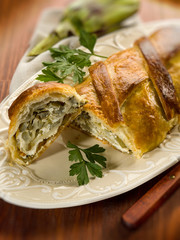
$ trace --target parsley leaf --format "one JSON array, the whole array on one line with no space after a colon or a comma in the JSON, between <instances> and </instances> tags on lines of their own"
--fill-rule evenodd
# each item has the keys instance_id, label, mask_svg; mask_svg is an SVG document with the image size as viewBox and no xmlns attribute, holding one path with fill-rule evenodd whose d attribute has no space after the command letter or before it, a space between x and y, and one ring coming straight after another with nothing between
<instances>
[{"instance_id":1,"label":"parsley leaf","mask_svg":"<svg viewBox=\"0 0 180 240\"><path fill-rule=\"evenodd\" d=\"M106 158L103 156L96 153L101 153L105 151L105 149L96 144L90 148L82 149L68 141L67 146L68 148L73 149L69 151L69 161L73 161L77 162L73 164L70 167L70 172L69 170L70 176L78 175L77 176L77 180L79 185L83 185L88 183L89 181L88 172L93 176L97 177L102 178L102 168L106 168ZM85 155L87 159L85 161Z\"/></svg>"},{"instance_id":2,"label":"parsley leaf","mask_svg":"<svg viewBox=\"0 0 180 240\"><path fill-rule=\"evenodd\" d=\"M75 161L75 162L79 161L83 161L83 158L81 153L79 149L78 148L70 151L69 152L69 161Z\"/></svg>"},{"instance_id":3,"label":"parsley leaf","mask_svg":"<svg viewBox=\"0 0 180 240\"><path fill-rule=\"evenodd\" d=\"M86 149L88 151L95 153L100 153L105 151L105 149L101 147L97 144L91 147Z\"/></svg>"},{"instance_id":4,"label":"parsley leaf","mask_svg":"<svg viewBox=\"0 0 180 240\"><path fill-rule=\"evenodd\" d=\"M79 39L82 46L86 47L93 55L94 53L94 48L97 38L95 34L91 34L83 30L81 30L80 39Z\"/></svg>"},{"instance_id":5,"label":"parsley leaf","mask_svg":"<svg viewBox=\"0 0 180 240\"><path fill-rule=\"evenodd\" d=\"M43 65L47 68L42 70L43 74L37 75L39 76L35 79L45 82L51 81L55 81L63 83L65 79L69 76L73 78L72 79L75 84L83 82L86 73L82 70L86 67L92 66L91 65L90 57L94 55L94 56L103 57L103 56L96 55L94 52L94 47L97 39L95 35L84 31L85 30L81 30L80 33L80 41L81 45L88 49L90 53L85 52L79 49L71 49L67 46L63 45L60 45L59 48L51 48L49 49L52 57L54 60L53 62L43 62Z\"/></svg>"},{"instance_id":6,"label":"parsley leaf","mask_svg":"<svg viewBox=\"0 0 180 240\"><path fill-rule=\"evenodd\" d=\"M88 169L92 176L96 176L100 178L102 178L102 170L101 172L102 168L98 165L94 163L88 162L86 164Z\"/></svg>"},{"instance_id":7,"label":"parsley leaf","mask_svg":"<svg viewBox=\"0 0 180 240\"><path fill-rule=\"evenodd\" d=\"M54 58L55 62L43 62L43 65L47 67L47 70L55 74L53 75L57 77L57 79L60 78L62 83L66 77L71 76L74 82L76 83L80 83L82 82L85 75L85 73L82 69L85 67L89 67L91 65L91 61L90 60L91 54L84 52L81 50L68 48L67 46L62 45L58 48L50 48L51 56ZM42 81L45 79L47 79L46 72L44 72L44 75L40 75L37 79ZM57 81L54 77L53 80L50 81ZM49 74L48 77L50 77Z\"/></svg>"},{"instance_id":8,"label":"parsley leaf","mask_svg":"<svg viewBox=\"0 0 180 240\"><path fill-rule=\"evenodd\" d=\"M59 77L52 71L48 68L47 69L43 69L42 72L44 74L37 75L39 76L35 79L45 82L52 81L63 82L63 80Z\"/></svg>"},{"instance_id":9,"label":"parsley leaf","mask_svg":"<svg viewBox=\"0 0 180 240\"><path fill-rule=\"evenodd\" d=\"M86 166L84 162L79 162L81 163L76 163L70 166L71 170L70 171L70 176L78 175L77 176L77 180L79 185L84 185L88 183L89 181L87 170Z\"/></svg>"}]
</instances>

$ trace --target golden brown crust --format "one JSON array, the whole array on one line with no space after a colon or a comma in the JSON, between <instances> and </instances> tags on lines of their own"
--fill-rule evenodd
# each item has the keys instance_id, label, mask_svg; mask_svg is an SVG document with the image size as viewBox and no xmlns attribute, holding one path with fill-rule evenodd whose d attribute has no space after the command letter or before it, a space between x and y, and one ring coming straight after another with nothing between
<instances>
[{"instance_id":1,"label":"golden brown crust","mask_svg":"<svg viewBox=\"0 0 180 240\"><path fill-rule=\"evenodd\" d=\"M84 110L93 112L94 115L101 119L102 119L103 122L107 123L107 120L104 115L98 98L96 92L94 85L93 85L91 77L88 77L84 82L80 84L75 87L78 94L81 95L85 96L85 98L87 101L87 102L84 106Z\"/></svg>"},{"instance_id":2,"label":"golden brown crust","mask_svg":"<svg viewBox=\"0 0 180 240\"><path fill-rule=\"evenodd\" d=\"M145 69L145 65L144 60L136 48L132 48L122 52L118 52L110 57L103 63L99 62L90 67L90 77L85 81L81 84L75 87L77 91L80 95L84 95L88 101L84 108L94 112L98 117L104 121L108 121L109 125L116 127L118 123L122 125L123 120L120 108L124 102L128 97L136 86L141 82L148 79L148 75Z\"/></svg>"},{"instance_id":3,"label":"golden brown crust","mask_svg":"<svg viewBox=\"0 0 180 240\"><path fill-rule=\"evenodd\" d=\"M166 27L159 30L153 33L149 38L159 55L163 61L166 61L174 55L180 50L180 27L178 26L169 26L171 27Z\"/></svg>"},{"instance_id":4,"label":"golden brown crust","mask_svg":"<svg viewBox=\"0 0 180 240\"><path fill-rule=\"evenodd\" d=\"M29 88L20 94L14 102L13 102L8 111L8 114L10 119L15 115L19 112L19 110L22 106L26 104L30 101L39 96L41 96L41 94L53 92L57 91L61 91L63 88L63 92L66 94L68 94L73 91L74 92L75 92L74 88L68 85L54 82L49 82L45 83L40 83L33 86Z\"/></svg>"},{"instance_id":5,"label":"golden brown crust","mask_svg":"<svg viewBox=\"0 0 180 240\"><path fill-rule=\"evenodd\" d=\"M175 91L171 77L161 60L155 49L149 40L145 37L144 37L139 40L136 43L140 49L146 61L147 62L149 75L157 92L162 105L165 113L168 120L172 119L174 116L174 109L178 111L178 107L176 95Z\"/></svg>"},{"instance_id":6,"label":"golden brown crust","mask_svg":"<svg viewBox=\"0 0 180 240\"><path fill-rule=\"evenodd\" d=\"M100 102L101 107L104 115L107 119L110 125L114 126L113 125L121 121L122 121L122 116L120 112L120 109L116 94L113 88L112 81L107 70L106 66L103 62L99 62L95 64L89 69L89 70L91 77L92 78L94 87L95 87L96 93Z\"/></svg>"},{"instance_id":7,"label":"golden brown crust","mask_svg":"<svg viewBox=\"0 0 180 240\"><path fill-rule=\"evenodd\" d=\"M108 58L105 62L106 65L109 73L111 77L114 88L117 95L118 100L120 107L121 107L124 102L131 93L136 86L143 81L148 79L148 75L146 70L145 68L145 64L144 60L137 49L135 48L131 48L117 53Z\"/></svg>"},{"instance_id":8,"label":"golden brown crust","mask_svg":"<svg viewBox=\"0 0 180 240\"><path fill-rule=\"evenodd\" d=\"M179 112L178 112L180 115L180 61L179 64L174 64L169 67L168 70L173 80L173 83L176 91L176 95L178 100L179 106Z\"/></svg>"},{"instance_id":9,"label":"golden brown crust","mask_svg":"<svg viewBox=\"0 0 180 240\"><path fill-rule=\"evenodd\" d=\"M180 80L179 82L180 76L180 70L179 72L180 66L180 26L169 26L171 27L166 27L159 30L152 34L149 38L159 55L168 70L169 73L172 78L174 87L175 87L176 95L178 101L178 105L179 105L177 110L180 115L180 90L179 92L180 86Z\"/></svg>"},{"instance_id":10,"label":"golden brown crust","mask_svg":"<svg viewBox=\"0 0 180 240\"><path fill-rule=\"evenodd\" d=\"M173 125L164 119L163 114L161 107L157 104L158 102L157 96L152 84L150 80L147 80L138 85L138 86L127 100L124 105L122 109L123 114L123 118L126 126L128 126L131 132L131 138L133 139L134 145L136 149L132 149L135 153L139 149L143 153L151 150L157 146L163 141L167 133Z\"/></svg>"}]
</instances>

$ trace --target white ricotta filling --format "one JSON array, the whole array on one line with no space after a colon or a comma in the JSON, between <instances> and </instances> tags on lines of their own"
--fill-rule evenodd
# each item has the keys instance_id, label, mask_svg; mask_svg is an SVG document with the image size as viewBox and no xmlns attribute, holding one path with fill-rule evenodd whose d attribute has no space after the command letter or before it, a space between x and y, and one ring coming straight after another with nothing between
<instances>
[{"instance_id":1,"label":"white ricotta filling","mask_svg":"<svg viewBox=\"0 0 180 240\"><path fill-rule=\"evenodd\" d=\"M53 136L57 133L59 128L63 123L66 114L71 114L77 111L78 103L74 98L69 98L66 102L54 101L49 101L51 102L44 101L44 103L38 104L34 103L34 106L30 108L28 112L24 115L24 119L19 126L15 136L17 142L17 146L20 151L23 158L31 157L35 155L41 143L43 144L45 140Z\"/></svg>"},{"instance_id":2,"label":"white ricotta filling","mask_svg":"<svg viewBox=\"0 0 180 240\"><path fill-rule=\"evenodd\" d=\"M75 124L80 127L83 131L88 132L93 136L94 136L101 140L105 140L111 144L113 146L123 152L129 152L129 150L126 145L125 145L123 140L124 136L123 137L123 132L118 131L117 134L109 130L99 119L92 116L87 112L82 112L75 120Z\"/></svg>"}]
</instances>

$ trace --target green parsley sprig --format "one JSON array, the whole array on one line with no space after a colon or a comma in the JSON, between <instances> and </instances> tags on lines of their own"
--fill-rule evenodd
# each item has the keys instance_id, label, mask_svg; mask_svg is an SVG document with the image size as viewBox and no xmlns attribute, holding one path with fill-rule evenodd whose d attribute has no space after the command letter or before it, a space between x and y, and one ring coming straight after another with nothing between
<instances>
[{"instance_id":1,"label":"green parsley sprig","mask_svg":"<svg viewBox=\"0 0 180 240\"><path fill-rule=\"evenodd\" d=\"M53 62L43 62L43 64L46 68L42 70L43 74L37 75L39 76L35 79L45 82L51 81L55 81L63 83L65 78L69 76L71 76L74 83L79 83L83 82L83 79L85 75L84 68L87 67L91 66L90 56L95 56L99 57L106 58L106 57L98 55L94 53L94 47L96 43L97 38L95 34L91 34L81 29L80 34L80 44L86 48L91 52L89 53L85 52L79 49L71 49L67 46L63 45L60 45L59 48L51 48L49 49L52 57L54 60Z\"/></svg>"},{"instance_id":2,"label":"green parsley sprig","mask_svg":"<svg viewBox=\"0 0 180 240\"><path fill-rule=\"evenodd\" d=\"M77 162L70 166L70 172L69 170L70 176L78 175L77 176L77 180L79 185L83 185L88 183L89 179L88 172L93 176L98 176L96 177L102 178L102 168L106 168L106 159L104 156L98 154L102 153L106 150L97 144L91 147L84 149L81 148L73 144L69 141L66 146L71 149L73 149L69 151L69 161L73 162L73 161ZM86 156L86 161L85 159Z\"/></svg>"}]
</instances>

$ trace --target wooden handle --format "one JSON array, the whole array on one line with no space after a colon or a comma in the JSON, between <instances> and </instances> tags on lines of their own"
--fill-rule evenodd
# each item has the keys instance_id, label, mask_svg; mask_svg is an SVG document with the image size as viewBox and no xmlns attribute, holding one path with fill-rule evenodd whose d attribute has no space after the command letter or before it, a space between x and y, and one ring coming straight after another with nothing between
<instances>
[{"instance_id":1,"label":"wooden handle","mask_svg":"<svg viewBox=\"0 0 180 240\"><path fill-rule=\"evenodd\" d=\"M180 164L179 164L165 176L157 183L142 197L129 209L123 214L122 219L123 223L129 228L133 229L136 228L142 224L169 196L180 186Z\"/></svg>"}]
</instances>

